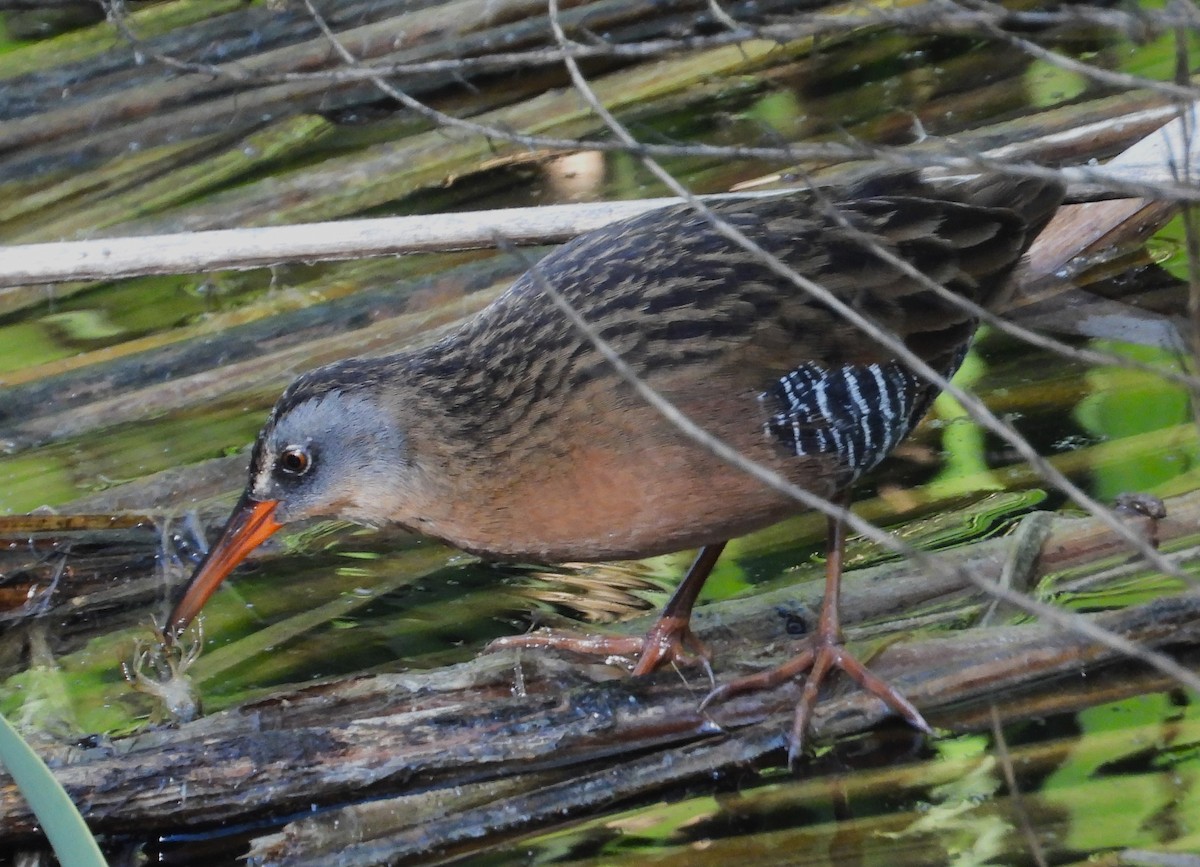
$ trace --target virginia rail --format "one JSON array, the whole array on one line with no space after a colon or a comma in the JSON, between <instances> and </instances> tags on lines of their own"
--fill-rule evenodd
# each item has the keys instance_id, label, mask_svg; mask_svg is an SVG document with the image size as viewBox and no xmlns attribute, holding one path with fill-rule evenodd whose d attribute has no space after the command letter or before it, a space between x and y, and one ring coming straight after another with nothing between
<instances>
[{"instance_id":1,"label":"virginia rail","mask_svg":"<svg viewBox=\"0 0 1200 867\"><path fill-rule=\"evenodd\" d=\"M741 454L824 498L840 498L854 481L877 465L922 417L938 391L892 357L891 353L719 233L705 217L683 204L661 209L590 232L557 249L472 320L433 345L384 357L346 360L303 374L282 394L253 447L248 486L217 542L188 583L169 617L169 631L177 636L246 554L287 522L329 515L369 525L396 523L486 557L541 562L635 558L700 547L697 559L647 637L600 639L536 633L500 643L637 655L636 675L668 659L687 661L705 653L688 628L691 609L725 542L804 509L691 440L641 398L543 290L549 283L654 390ZM987 307L1004 292L1024 252L1059 204L1064 190L1057 182L992 175L925 181L911 173L889 172L855 186L713 205L712 210L775 256L893 333L938 372L950 376L962 360L977 320L873 252L876 244L958 295ZM821 681L836 666L922 730L928 728L914 706L849 655L841 644L837 605L844 531L831 520L825 602L817 632L800 655L777 670L728 684L710 698L809 672L793 731L793 751L800 745Z\"/></svg>"}]
</instances>

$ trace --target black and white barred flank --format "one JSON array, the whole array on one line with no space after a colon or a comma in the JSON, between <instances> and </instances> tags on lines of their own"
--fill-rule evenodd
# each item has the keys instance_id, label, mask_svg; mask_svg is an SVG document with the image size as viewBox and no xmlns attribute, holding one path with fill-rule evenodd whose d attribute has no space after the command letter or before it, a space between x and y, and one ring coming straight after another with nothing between
<instances>
[{"instance_id":1,"label":"black and white barred flank","mask_svg":"<svg viewBox=\"0 0 1200 867\"><path fill-rule=\"evenodd\" d=\"M764 426L766 433L778 439L798 456L834 455L853 478L874 469L912 429L937 394L937 390L899 363L894 361L864 365L846 365L832 368L810 362L779 378L771 388L760 395L760 400L774 411ZM953 374L966 351L958 354L946 375Z\"/></svg>"}]
</instances>

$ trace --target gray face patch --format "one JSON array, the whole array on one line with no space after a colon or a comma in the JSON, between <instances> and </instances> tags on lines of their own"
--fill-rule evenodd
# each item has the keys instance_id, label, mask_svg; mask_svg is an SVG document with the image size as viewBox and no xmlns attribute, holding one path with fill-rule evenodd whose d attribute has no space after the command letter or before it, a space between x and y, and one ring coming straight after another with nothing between
<instances>
[{"instance_id":1,"label":"gray face patch","mask_svg":"<svg viewBox=\"0 0 1200 867\"><path fill-rule=\"evenodd\" d=\"M393 418L379 406L370 393L333 391L295 405L269 420L251 482L251 494L258 499L280 501L278 512L281 522L316 516L334 516L364 523L382 523L395 505L397 493L405 488L403 476L406 468L405 437ZM280 456L293 446L304 450L312 462L303 473L289 472L287 464L280 461Z\"/></svg>"}]
</instances>

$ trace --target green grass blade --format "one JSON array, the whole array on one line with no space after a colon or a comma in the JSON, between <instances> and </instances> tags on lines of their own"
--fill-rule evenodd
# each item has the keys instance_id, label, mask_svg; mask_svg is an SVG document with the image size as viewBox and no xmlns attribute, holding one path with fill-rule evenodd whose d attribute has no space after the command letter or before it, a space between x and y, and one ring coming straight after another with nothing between
<instances>
[{"instance_id":1,"label":"green grass blade","mask_svg":"<svg viewBox=\"0 0 1200 867\"><path fill-rule=\"evenodd\" d=\"M108 867L92 834L75 806L49 769L4 717L0 714L0 761L9 772L41 825L62 867Z\"/></svg>"}]
</instances>

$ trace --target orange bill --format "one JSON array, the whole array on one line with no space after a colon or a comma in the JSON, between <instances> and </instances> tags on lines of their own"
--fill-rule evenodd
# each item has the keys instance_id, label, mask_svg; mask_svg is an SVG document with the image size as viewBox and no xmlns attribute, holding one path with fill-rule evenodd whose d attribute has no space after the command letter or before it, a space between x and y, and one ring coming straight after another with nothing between
<instances>
[{"instance_id":1,"label":"orange bill","mask_svg":"<svg viewBox=\"0 0 1200 867\"><path fill-rule=\"evenodd\" d=\"M224 528L218 541L210 550L183 590L170 615L165 632L171 638L177 637L185 630L220 584L247 555L282 526L273 518L278 500L258 501L244 495L235 508Z\"/></svg>"}]
</instances>

